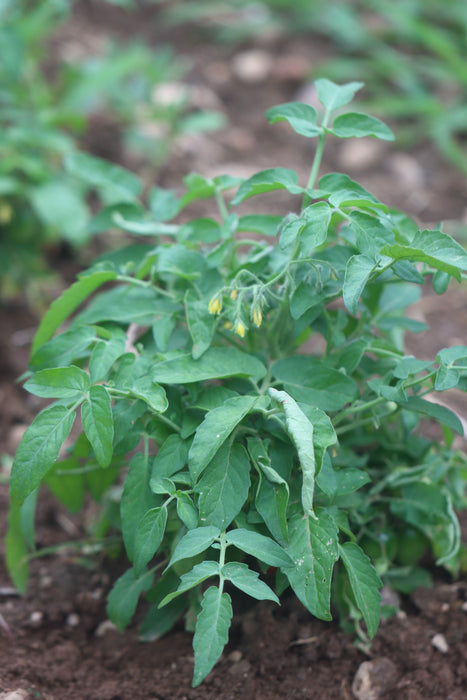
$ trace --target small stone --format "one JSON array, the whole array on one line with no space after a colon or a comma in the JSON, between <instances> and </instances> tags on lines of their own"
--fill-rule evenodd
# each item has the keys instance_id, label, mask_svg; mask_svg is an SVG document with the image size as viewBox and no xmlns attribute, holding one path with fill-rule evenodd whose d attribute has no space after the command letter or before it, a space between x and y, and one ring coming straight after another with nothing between
<instances>
[{"instance_id":1,"label":"small stone","mask_svg":"<svg viewBox=\"0 0 467 700\"><path fill-rule=\"evenodd\" d=\"M67 616L66 621L67 626L72 627L77 627L80 623L80 619L79 615L75 613L72 613Z\"/></svg>"},{"instance_id":2,"label":"small stone","mask_svg":"<svg viewBox=\"0 0 467 700\"><path fill-rule=\"evenodd\" d=\"M238 663L242 658L242 652L239 650L234 650L229 654L228 659L230 662L234 663Z\"/></svg>"},{"instance_id":3,"label":"small stone","mask_svg":"<svg viewBox=\"0 0 467 700\"><path fill-rule=\"evenodd\" d=\"M462 603L461 610L465 612L467 612L467 601L466 601Z\"/></svg>"},{"instance_id":4,"label":"small stone","mask_svg":"<svg viewBox=\"0 0 467 700\"><path fill-rule=\"evenodd\" d=\"M24 700L28 697L29 693L27 690L17 689L18 690L0 693L0 700Z\"/></svg>"},{"instance_id":5,"label":"small stone","mask_svg":"<svg viewBox=\"0 0 467 700\"><path fill-rule=\"evenodd\" d=\"M43 612L39 611L34 611L30 614L29 619L29 625L32 627L39 627L41 624L43 620L44 615Z\"/></svg>"},{"instance_id":6,"label":"small stone","mask_svg":"<svg viewBox=\"0 0 467 700\"><path fill-rule=\"evenodd\" d=\"M237 663L233 664L228 671L230 675L237 676L246 676L251 668L251 665L249 661L244 659Z\"/></svg>"},{"instance_id":7,"label":"small stone","mask_svg":"<svg viewBox=\"0 0 467 700\"><path fill-rule=\"evenodd\" d=\"M105 636L108 632L114 632L118 631L116 625L109 620L104 620L99 624L94 633L96 637L101 637Z\"/></svg>"},{"instance_id":8,"label":"small stone","mask_svg":"<svg viewBox=\"0 0 467 700\"><path fill-rule=\"evenodd\" d=\"M235 76L244 83L253 84L259 83L266 79L271 73L273 65L273 58L268 52L258 49L240 52L234 57L232 63L232 70Z\"/></svg>"},{"instance_id":9,"label":"small stone","mask_svg":"<svg viewBox=\"0 0 467 700\"><path fill-rule=\"evenodd\" d=\"M440 633L434 635L431 641L432 646L439 651L444 654L448 653L449 649L448 644L444 635Z\"/></svg>"},{"instance_id":10,"label":"small stone","mask_svg":"<svg viewBox=\"0 0 467 700\"><path fill-rule=\"evenodd\" d=\"M360 172L373 167L380 162L383 157L386 147L382 142L371 138L366 138L362 139L351 139L343 142L340 147L339 162L340 167L345 170L349 169L356 172Z\"/></svg>"},{"instance_id":11,"label":"small stone","mask_svg":"<svg viewBox=\"0 0 467 700\"><path fill-rule=\"evenodd\" d=\"M391 689L395 684L397 680L398 674L396 665L387 657L381 657L370 661L363 662L359 667L354 678L352 685L352 693L357 700L376 700L381 697Z\"/></svg>"}]
</instances>

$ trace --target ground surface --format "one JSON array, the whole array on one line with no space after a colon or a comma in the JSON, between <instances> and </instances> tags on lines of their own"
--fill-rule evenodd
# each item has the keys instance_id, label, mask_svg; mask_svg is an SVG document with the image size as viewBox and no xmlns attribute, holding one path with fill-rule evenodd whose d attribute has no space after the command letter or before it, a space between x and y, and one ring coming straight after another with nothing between
<instances>
[{"instance_id":1,"label":"ground surface","mask_svg":"<svg viewBox=\"0 0 467 700\"><path fill-rule=\"evenodd\" d=\"M107 561L96 561L90 570L66 548L59 555L34 561L30 588L24 599L13 594L2 560L0 571L0 698L36 697L52 700L207 699L341 698L364 697L365 682L385 700L407 699L456 700L467 697L467 580L451 581L438 572L433 591L420 589L402 602L402 613L382 624L369 655L358 650L336 625L317 622L294 600L286 600L281 608L262 604L246 609L235 617L229 644L218 665L199 689L191 689L193 662L190 635L179 629L160 641L144 644L137 640L136 625L122 636L106 625L105 594L117 573ZM230 126L218 134L186 137L175 146L173 161L156 176L158 184L178 187L181 175L192 169L207 175L222 173L248 175L261 168L279 166L295 168L305 179L313 148L281 127L267 126L262 113L270 106L293 99L305 99L311 67L331 50L326 42L311 37L268 39L263 37L234 48L210 45L192 28L167 35L150 13L129 19L118 10L103 12L101 3L84 2L70 24L64 28L54 49L58 53L72 41L78 47L98 45L105 29L120 38L139 35L157 46L161 36L173 39L178 50L191 60L190 82L196 86L203 107L223 109ZM428 143L414 152L399 152L395 146L377 145L370 141L328 150L323 170L345 170L389 204L404 209L425 226L466 217L465 181L444 162ZM24 429L37 411L37 402L13 382L27 367L28 349L38 319L19 301L0 305L0 454L12 455ZM443 298L428 292L412 314L429 322L433 331L409 339L410 350L421 357L433 357L441 346L467 342L467 291L456 286ZM38 512L37 535L40 547L78 539L84 532L83 519L71 517L45 493ZM99 154L138 166L138 160L119 146L100 122L86 137L86 145ZM259 46L262 52L263 76L257 79L241 71L239 56ZM1 536L4 532L8 499L5 485L0 487ZM453 396L450 400L462 419L467 420L465 397ZM275 197L272 207L281 207L284 203ZM148 183L155 177L146 170Z\"/></svg>"}]
</instances>

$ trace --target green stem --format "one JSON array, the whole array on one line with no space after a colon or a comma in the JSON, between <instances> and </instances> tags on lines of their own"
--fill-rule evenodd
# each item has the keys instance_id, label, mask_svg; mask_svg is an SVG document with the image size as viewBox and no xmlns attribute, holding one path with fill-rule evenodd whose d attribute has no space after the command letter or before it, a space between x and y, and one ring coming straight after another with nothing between
<instances>
[{"instance_id":1,"label":"green stem","mask_svg":"<svg viewBox=\"0 0 467 700\"><path fill-rule=\"evenodd\" d=\"M222 594L225 579L221 572L223 567L225 563L227 544L225 538L226 534L224 530L220 535L219 539L220 545L219 568L219 589Z\"/></svg>"},{"instance_id":2,"label":"green stem","mask_svg":"<svg viewBox=\"0 0 467 700\"><path fill-rule=\"evenodd\" d=\"M309 190L313 189L315 185L322 159L326 135L326 128L330 115L330 111L326 110L321 126L322 130L318 138L318 144L315 153L306 189ZM310 204L311 200L309 195L305 193L302 206L302 210Z\"/></svg>"},{"instance_id":3,"label":"green stem","mask_svg":"<svg viewBox=\"0 0 467 700\"><path fill-rule=\"evenodd\" d=\"M229 213L227 209L226 205L221 192L216 188L215 193L215 198L223 221L225 221L229 217Z\"/></svg>"}]
</instances>

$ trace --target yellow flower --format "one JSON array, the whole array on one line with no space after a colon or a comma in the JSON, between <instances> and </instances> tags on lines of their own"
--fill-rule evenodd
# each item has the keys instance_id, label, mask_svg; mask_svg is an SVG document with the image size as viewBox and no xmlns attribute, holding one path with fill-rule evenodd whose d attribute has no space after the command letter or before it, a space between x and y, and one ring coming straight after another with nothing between
<instances>
[{"instance_id":1,"label":"yellow flower","mask_svg":"<svg viewBox=\"0 0 467 700\"><path fill-rule=\"evenodd\" d=\"M239 320L238 319L235 323L234 328L233 327L234 332L242 338L245 336L246 330L246 326Z\"/></svg>"},{"instance_id":2,"label":"yellow flower","mask_svg":"<svg viewBox=\"0 0 467 700\"><path fill-rule=\"evenodd\" d=\"M259 307L255 307L252 313L252 317L253 321L256 326L257 327L261 326L262 320L262 313L260 308Z\"/></svg>"},{"instance_id":3,"label":"yellow flower","mask_svg":"<svg viewBox=\"0 0 467 700\"><path fill-rule=\"evenodd\" d=\"M223 304L222 303L222 297L220 294L216 294L209 302L208 307L209 313L212 315L216 315L220 313L222 309Z\"/></svg>"},{"instance_id":4,"label":"yellow flower","mask_svg":"<svg viewBox=\"0 0 467 700\"><path fill-rule=\"evenodd\" d=\"M234 302L237 299L238 293L237 289L232 289L231 294L230 292L230 297Z\"/></svg>"}]
</instances>

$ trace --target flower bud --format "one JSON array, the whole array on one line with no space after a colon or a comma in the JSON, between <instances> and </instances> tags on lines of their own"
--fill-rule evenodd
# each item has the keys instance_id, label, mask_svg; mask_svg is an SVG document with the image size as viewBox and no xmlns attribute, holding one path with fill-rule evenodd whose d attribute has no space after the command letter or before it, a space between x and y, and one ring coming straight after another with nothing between
<instances>
[{"instance_id":1,"label":"flower bud","mask_svg":"<svg viewBox=\"0 0 467 700\"><path fill-rule=\"evenodd\" d=\"M232 289L230 294L230 298L234 301L236 300L238 296L238 292L236 288Z\"/></svg>"},{"instance_id":2,"label":"flower bud","mask_svg":"<svg viewBox=\"0 0 467 700\"><path fill-rule=\"evenodd\" d=\"M223 304L222 303L222 296L219 294L214 295L209 302L208 307L209 313L212 315L217 315L221 312Z\"/></svg>"},{"instance_id":3,"label":"flower bud","mask_svg":"<svg viewBox=\"0 0 467 700\"><path fill-rule=\"evenodd\" d=\"M246 327L241 320L237 320L235 323L233 328L234 332L242 338L244 338L246 331Z\"/></svg>"},{"instance_id":4,"label":"flower bud","mask_svg":"<svg viewBox=\"0 0 467 700\"><path fill-rule=\"evenodd\" d=\"M262 312L258 305L257 307L253 308L252 314L252 318L255 325L257 327L261 326L263 317L262 316Z\"/></svg>"}]
</instances>

